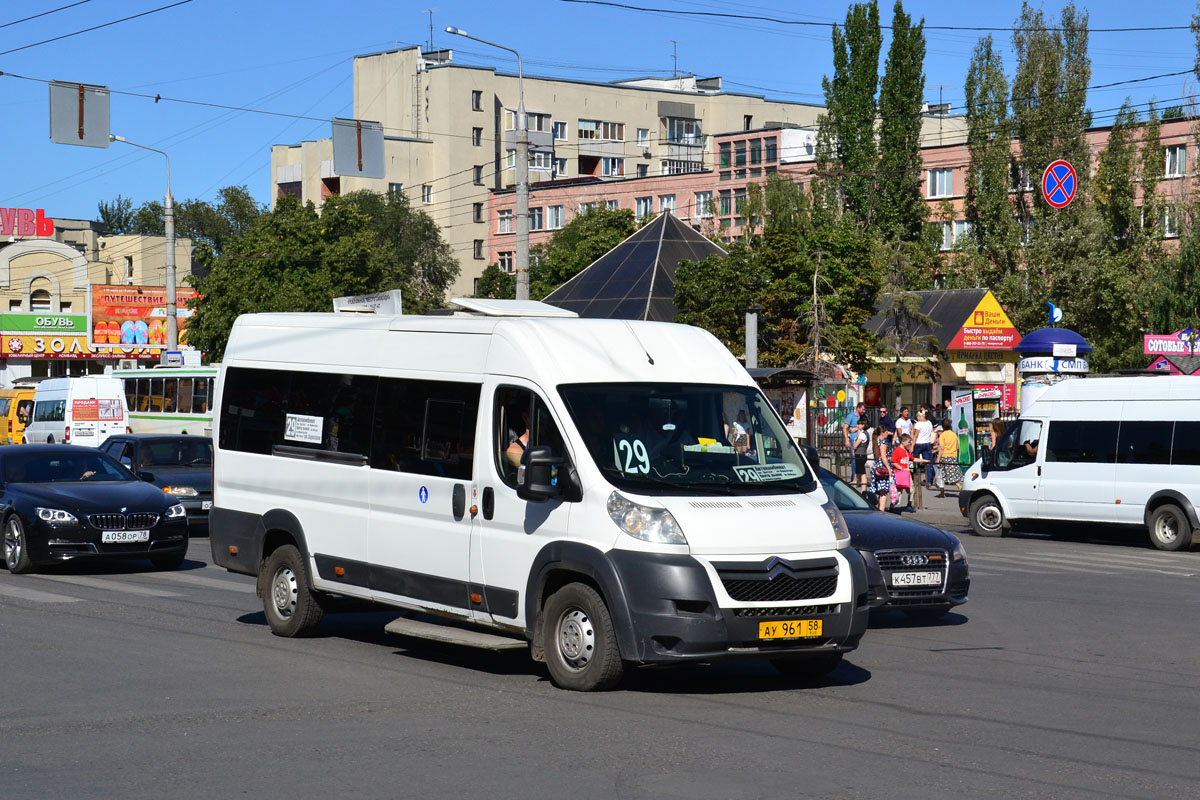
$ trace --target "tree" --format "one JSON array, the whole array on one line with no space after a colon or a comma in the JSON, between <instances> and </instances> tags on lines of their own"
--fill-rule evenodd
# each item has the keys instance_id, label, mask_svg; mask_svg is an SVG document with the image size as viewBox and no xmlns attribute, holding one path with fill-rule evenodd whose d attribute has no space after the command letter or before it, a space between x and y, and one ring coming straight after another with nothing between
<instances>
[{"instance_id":1,"label":"tree","mask_svg":"<svg viewBox=\"0 0 1200 800\"><path fill-rule=\"evenodd\" d=\"M98 206L99 220L111 235L124 235L132 232L134 223L131 199L118 194L112 203L101 201Z\"/></svg>"},{"instance_id":2,"label":"tree","mask_svg":"<svg viewBox=\"0 0 1200 800\"><path fill-rule=\"evenodd\" d=\"M197 199L188 199L174 205L176 237L191 239L197 245L204 244L210 251L219 253L229 238L245 230L264 210L251 196L247 186L225 187L219 190L217 204ZM146 201L134 210L131 199L118 195L112 203L99 202L99 219L112 235L142 235L165 236L165 207L160 201Z\"/></svg>"},{"instance_id":3,"label":"tree","mask_svg":"<svg viewBox=\"0 0 1200 800\"><path fill-rule=\"evenodd\" d=\"M877 210L878 226L887 236L915 242L921 238L928 213L922 190L924 167L921 151L922 112L925 84L923 65L925 50L923 20L914 27L898 0L894 8L892 36L881 86L879 102L879 154L877 189Z\"/></svg>"},{"instance_id":4,"label":"tree","mask_svg":"<svg viewBox=\"0 0 1200 800\"><path fill-rule=\"evenodd\" d=\"M270 311L328 311L333 297L401 289L406 311L420 313L443 303L446 290L458 273L458 266L434 222L425 213L412 209L403 195L394 192L386 196L364 191L328 198L319 215L312 204L301 205L295 198L280 198L274 210L254 216L245 229L226 240L222 251L214 256L208 275L194 279L202 299L191 304L196 311L189 325L189 341L215 361L222 357L232 324L239 314Z\"/></svg>"}]
</instances>

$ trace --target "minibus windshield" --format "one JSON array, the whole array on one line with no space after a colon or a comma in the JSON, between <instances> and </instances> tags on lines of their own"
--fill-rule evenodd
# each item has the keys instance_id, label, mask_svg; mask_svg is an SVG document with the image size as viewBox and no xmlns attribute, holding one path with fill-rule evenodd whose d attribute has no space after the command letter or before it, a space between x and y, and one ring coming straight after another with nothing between
<instances>
[{"instance_id":1,"label":"minibus windshield","mask_svg":"<svg viewBox=\"0 0 1200 800\"><path fill-rule=\"evenodd\" d=\"M613 486L649 494L680 493L755 494L812 490L816 485L811 472L768 400L755 387L660 383L651 384L579 384L560 387L561 394L592 458Z\"/></svg>"}]
</instances>

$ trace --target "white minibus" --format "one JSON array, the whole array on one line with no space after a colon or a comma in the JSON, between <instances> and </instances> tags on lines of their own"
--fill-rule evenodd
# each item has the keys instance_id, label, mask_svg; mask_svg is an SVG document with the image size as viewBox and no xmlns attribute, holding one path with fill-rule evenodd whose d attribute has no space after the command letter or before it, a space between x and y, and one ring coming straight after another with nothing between
<instances>
[{"instance_id":1,"label":"white minibus","mask_svg":"<svg viewBox=\"0 0 1200 800\"><path fill-rule=\"evenodd\" d=\"M32 418L23 431L23 443L58 443L97 447L111 435L129 432L128 415L122 381L106 376L83 376L47 379L40 382L34 395Z\"/></svg>"},{"instance_id":2,"label":"white minibus","mask_svg":"<svg viewBox=\"0 0 1200 800\"><path fill-rule=\"evenodd\" d=\"M771 405L744 369L715 338L698 328L662 323L591 320L533 301L455 300L466 311L451 315L254 314L237 318L225 353L216 397L214 498L209 531L214 562L232 571L257 576L267 622L278 636L309 635L339 596L411 611L388 625L387 631L493 649L528 648L564 689L597 690L614 687L627 665L767 657L783 672L810 676L828 673L857 645L867 625L868 604L864 565L850 544L844 519L827 497ZM729 426L740 410L747 413L748 441L731 436Z\"/></svg>"},{"instance_id":3,"label":"white minibus","mask_svg":"<svg viewBox=\"0 0 1200 800\"><path fill-rule=\"evenodd\" d=\"M1043 520L1146 526L1153 544L1163 550L1187 549L1199 522L1196 509L1200 504L1200 378L1185 376L1146 376L1072 379L1053 385L1006 430L994 451L987 452L966 471L959 507L979 536L1000 536L1014 521Z\"/></svg>"}]
</instances>

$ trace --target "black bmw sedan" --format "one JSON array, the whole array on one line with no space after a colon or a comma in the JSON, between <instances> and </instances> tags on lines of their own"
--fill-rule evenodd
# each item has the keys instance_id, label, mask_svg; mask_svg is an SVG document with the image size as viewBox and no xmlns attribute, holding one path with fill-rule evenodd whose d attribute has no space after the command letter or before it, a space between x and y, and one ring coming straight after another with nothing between
<instances>
[{"instance_id":1,"label":"black bmw sedan","mask_svg":"<svg viewBox=\"0 0 1200 800\"><path fill-rule=\"evenodd\" d=\"M176 569L184 562L188 544L186 511L176 498L143 481L112 458L96 449L69 445L19 445L0 448L0 511L3 515L3 542L6 567L13 573L31 573L37 566L74 559L148 559L158 569Z\"/></svg>"},{"instance_id":2,"label":"black bmw sedan","mask_svg":"<svg viewBox=\"0 0 1200 800\"><path fill-rule=\"evenodd\" d=\"M933 620L945 615L952 607L966 602L970 583L969 571L964 548L956 536L929 525L874 509L850 486L825 469L819 469L819 479L827 495L842 512L851 536L851 544L862 556L866 564L872 608L900 609L916 619Z\"/></svg>"}]
</instances>

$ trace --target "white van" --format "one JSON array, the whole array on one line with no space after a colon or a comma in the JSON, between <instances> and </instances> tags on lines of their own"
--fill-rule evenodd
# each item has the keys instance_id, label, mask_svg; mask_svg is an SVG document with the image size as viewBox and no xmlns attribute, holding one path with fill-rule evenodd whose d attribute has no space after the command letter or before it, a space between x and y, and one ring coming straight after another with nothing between
<instances>
[{"instance_id":1,"label":"white van","mask_svg":"<svg viewBox=\"0 0 1200 800\"><path fill-rule=\"evenodd\" d=\"M980 536L999 536L1015 520L1049 520L1147 526L1153 545L1164 550L1186 549L1200 523L1196 514L1200 503L1200 378L1185 376L1134 377L1074 379L1053 385L1021 418L1009 426L994 452L988 452L967 470L959 501L960 509Z\"/></svg>"},{"instance_id":2,"label":"white van","mask_svg":"<svg viewBox=\"0 0 1200 800\"><path fill-rule=\"evenodd\" d=\"M868 622L865 572L838 509L827 499L773 408L743 368L715 338L700 329L672 324L584 319L539 302L456 300L477 313L446 316L259 314L239 317L232 329L218 384L214 492L210 534L215 564L257 577L267 621L278 636L311 634L333 594L372 601L453 621L452 627L405 616L388 625L387 631L491 648L528 647L562 688L596 690L614 686L626 665L749 657L770 658L781 670L810 675L827 673L857 644ZM740 409L749 412L749 444L734 446L727 428Z\"/></svg>"},{"instance_id":3,"label":"white van","mask_svg":"<svg viewBox=\"0 0 1200 800\"><path fill-rule=\"evenodd\" d=\"M122 382L106 375L48 379L39 383L34 398L32 421L26 426L23 436L24 443L61 443L97 447L110 435L129 432L127 406Z\"/></svg>"}]
</instances>

